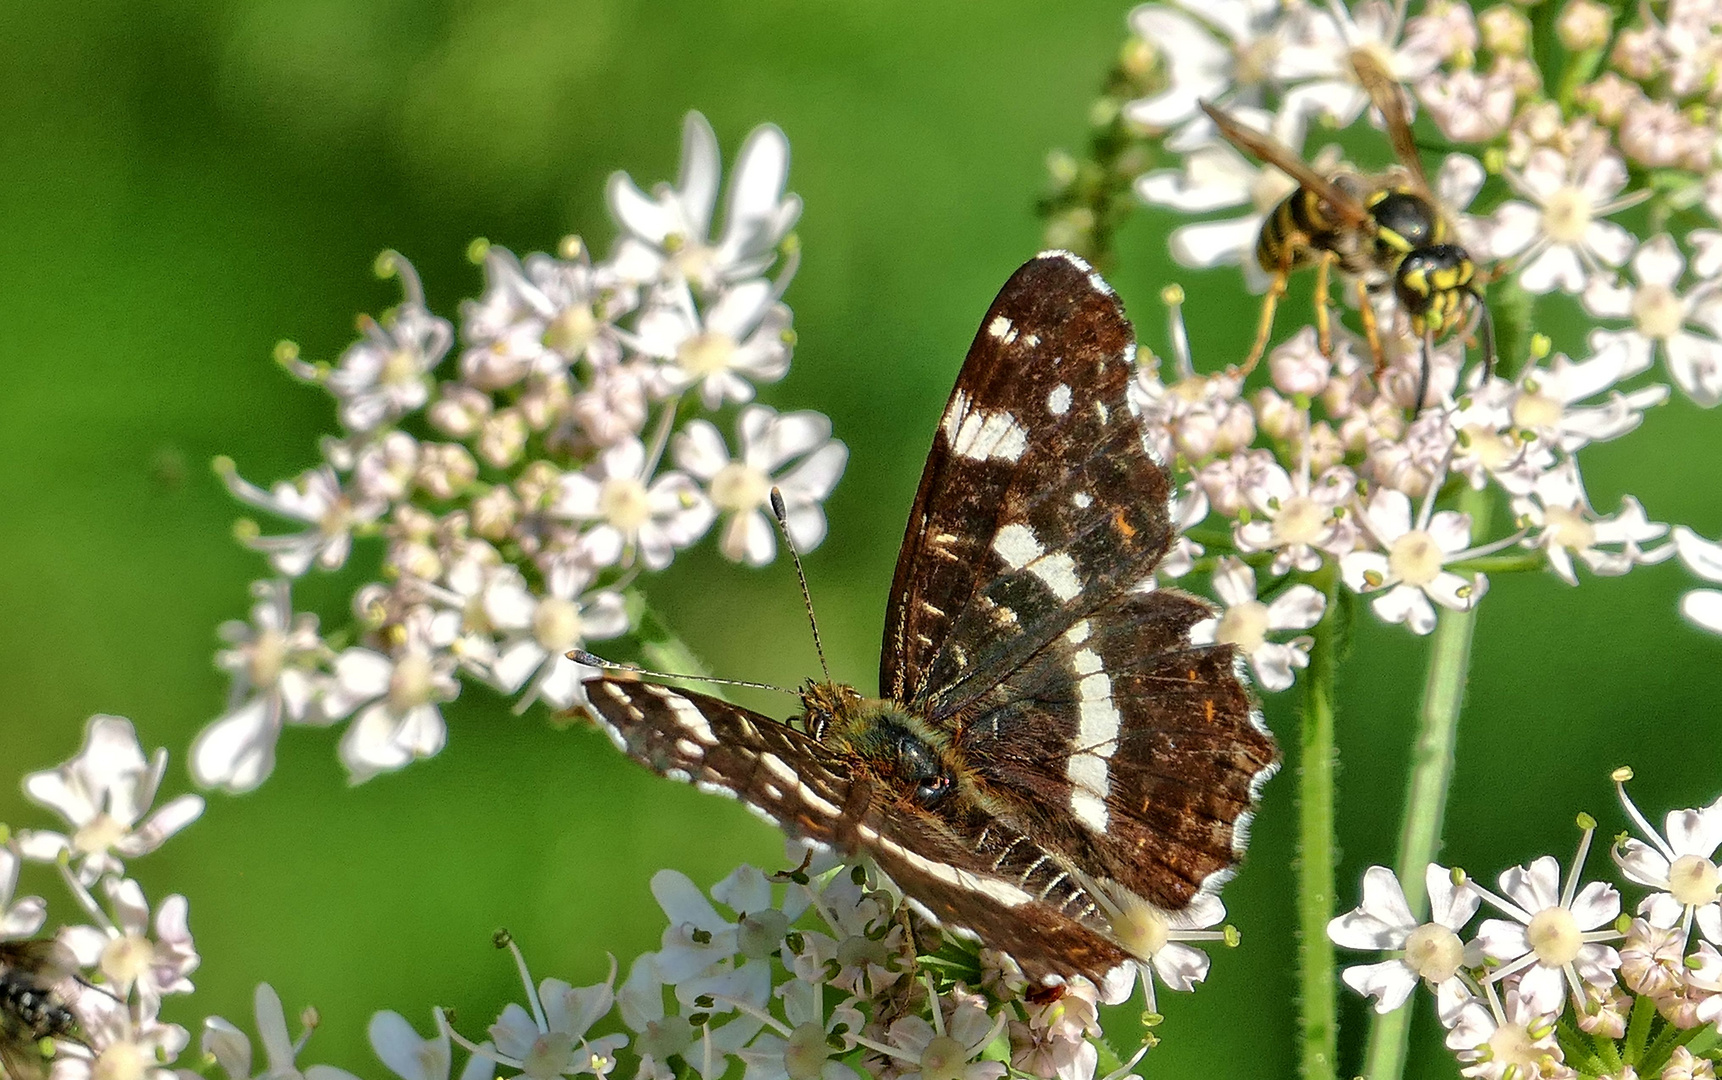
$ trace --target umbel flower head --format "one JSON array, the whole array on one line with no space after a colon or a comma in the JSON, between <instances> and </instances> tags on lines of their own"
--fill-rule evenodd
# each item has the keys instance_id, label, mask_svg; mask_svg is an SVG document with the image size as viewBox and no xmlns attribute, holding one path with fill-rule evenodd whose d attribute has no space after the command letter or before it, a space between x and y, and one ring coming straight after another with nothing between
<instances>
[{"instance_id":1,"label":"umbel flower head","mask_svg":"<svg viewBox=\"0 0 1722 1080\"><path fill-rule=\"evenodd\" d=\"M1586 483L1586 448L1632 435L1674 393L1706 408L1722 401L1722 139L1713 103L1716 21L1704 6L1612 7L1576 0L1560 14L1555 41L1536 39L1519 8L1336 0L1322 4L1149 0L1130 13L1133 40L1099 116L1115 117L1090 172L1055 156L1048 237L1100 248L1122 212L1105 193L1128 181L1140 201L1184 217L1167 235L1172 259L1193 268L1239 265L1233 299L1223 277L1205 276L1202 311L1235 310L1265 288L1260 365L1238 352L1196 361L1180 288L1168 288L1170 353L1141 352L1137 403L1180 482L1180 539L1160 576L1209 578L1237 634L1254 608L1239 608L1239 559L1258 577L1252 602L1272 610L1282 592L1337 577L1382 619L1427 635L1441 612L1475 609L1499 573L1546 570L1575 586L1587 576L1617 576L1675 555L1668 526L1631 494L1613 511L1592 499ZM1251 648L1264 689L1290 686L1296 643L1275 658ZM1675 531L1686 566L1710 582L1722 579L1700 536ZM1316 310L1280 302L1288 277L1316 264ZM1722 625L1706 590L1694 591L1682 608L1698 626ZM1333 230L1293 228L1319 212ZM1541 325L1565 327L1557 338L1531 332Z\"/></svg>"},{"instance_id":2,"label":"umbel flower head","mask_svg":"<svg viewBox=\"0 0 1722 1080\"><path fill-rule=\"evenodd\" d=\"M378 270L402 282L403 302L380 318L361 321L361 337L331 363L310 362L288 343L277 350L284 369L335 397L342 431L323 440L318 463L268 489L248 482L226 458L216 468L235 496L272 520L240 523L240 540L266 557L277 578L258 582L251 621L225 625L218 664L234 681L228 709L199 736L191 758L195 777L206 786L249 791L269 776L285 725L343 726L339 756L354 783L440 752L447 738L441 707L478 682L524 710L540 701L557 710L581 705L586 670L566 657L584 644L639 633L640 576L660 571L722 522L718 551L735 561L761 567L776 557L776 537L761 511L774 484L787 501L790 536L806 551L826 534L823 507L848 459L823 415L750 403L758 386L783 378L793 350L792 315L782 301L799 259L792 232L801 201L785 191L789 148L781 130L766 124L749 135L731 174L722 229L713 224L722 177L717 140L703 116L686 117L680 178L646 192L620 172L608 184L609 206L621 231L607 257L598 259L578 237L523 259L479 241L473 248L487 282L454 323L429 311L417 275L402 255L385 253ZM290 582L311 573L344 573L361 546L381 554L380 582L352 581L347 617L294 610ZM734 460L717 425L702 412L739 433Z\"/></svg>"},{"instance_id":3,"label":"umbel flower head","mask_svg":"<svg viewBox=\"0 0 1722 1080\"><path fill-rule=\"evenodd\" d=\"M1425 923L1412 913L1393 873L1376 866L1365 873L1362 905L1331 923L1329 936L1344 948L1385 951L1383 960L1346 969L1344 981L1385 1011L1402 1006L1420 981L1436 995L1437 1014L1466 1077L1619 1075L1603 1065L1610 1060L1626 1063L1640 1076L1714 1076L1714 1044L1694 1041L1722 1014L1722 955L1715 946L1720 879L1713 860L1722 837L1712 819L1718 807L1670 811L1663 830L1655 830L1624 789L1633 771L1621 768L1613 776L1626 816L1645 839L1622 832L1611 853L1630 894L1636 892L1637 919L1622 915L1622 893L1605 881L1587 880L1586 857L1597 822L1581 814L1582 840L1566 875L1552 856L1542 856L1501 873L1496 893L1458 871L1430 865L1426 878L1433 916ZM1484 919L1470 938L1466 936L1483 902L1505 917Z\"/></svg>"}]
</instances>

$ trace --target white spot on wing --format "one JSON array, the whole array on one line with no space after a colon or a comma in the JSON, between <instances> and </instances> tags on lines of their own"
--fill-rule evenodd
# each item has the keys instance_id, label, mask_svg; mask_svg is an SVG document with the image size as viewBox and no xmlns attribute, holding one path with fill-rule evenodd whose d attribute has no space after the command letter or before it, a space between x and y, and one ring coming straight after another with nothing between
<instances>
[{"instance_id":1,"label":"white spot on wing","mask_svg":"<svg viewBox=\"0 0 1722 1080\"><path fill-rule=\"evenodd\" d=\"M1080 645L1087 641L1091 633L1091 625L1088 619L1081 619L1071 625L1065 635L1067 641L1074 645Z\"/></svg>"},{"instance_id":2,"label":"white spot on wing","mask_svg":"<svg viewBox=\"0 0 1722 1080\"><path fill-rule=\"evenodd\" d=\"M1001 314L995 317L988 326L988 334L995 338L1003 338L1012 330L1012 324L1009 318Z\"/></svg>"},{"instance_id":3,"label":"white spot on wing","mask_svg":"<svg viewBox=\"0 0 1722 1080\"><path fill-rule=\"evenodd\" d=\"M1087 492L1079 491L1072 495L1072 503L1079 509L1086 509L1092 505L1093 499Z\"/></svg>"},{"instance_id":4,"label":"white spot on wing","mask_svg":"<svg viewBox=\"0 0 1722 1080\"><path fill-rule=\"evenodd\" d=\"M969 409L969 398L963 390L959 389L954 393L941 421L941 430L945 436L947 443L953 443L963 420Z\"/></svg>"},{"instance_id":5,"label":"white spot on wing","mask_svg":"<svg viewBox=\"0 0 1722 1080\"><path fill-rule=\"evenodd\" d=\"M1081 592L1082 584L1076 573L1073 558L1066 552L1056 552L1038 559L1028 568L1060 601L1069 601Z\"/></svg>"},{"instance_id":6,"label":"white spot on wing","mask_svg":"<svg viewBox=\"0 0 1722 1080\"><path fill-rule=\"evenodd\" d=\"M686 756L699 760L703 755L703 748L697 743L691 740L679 737L675 742L675 746L678 751Z\"/></svg>"},{"instance_id":7,"label":"white spot on wing","mask_svg":"<svg viewBox=\"0 0 1722 1080\"><path fill-rule=\"evenodd\" d=\"M995 537L992 545L993 549L1011 569L1020 569L1042 556L1044 549L1028 526L1018 523L1012 523L1001 528Z\"/></svg>"},{"instance_id":8,"label":"white spot on wing","mask_svg":"<svg viewBox=\"0 0 1722 1080\"><path fill-rule=\"evenodd\" d=\"M671 711L676 721L693 739L706 746L718 745L718 741L703 713L688 699L661 686L648 685L644 688L664 702Z\"/></svg>"},{"instance_id":9,"label":"white spot on wing","mask_svg":"<svg viewBox=\"0 0 1722 1080\"><path fill-rule=\"evenodd\" d=\"M1073 395L1069 385L1060 382L1050 393L1047 400L1047 408L1052 414L1061 416L1068 412L1072 402Z\"/></svg>"},{"instance_id":10,"label":"white spot on wing","mask_svg":"<svg viewBox=\"0 0 1722 1080\"><path fill-rule=\"evenodd\" d=\"M1008 882L967 872L951 865L926 858L900 844L874 834L872 841L880 850L889 853L916 870L943 883L983 896L1007 908L1015 908L1033 899L1030 894ZM869 829L860 831L864 839Z\"/></svg>"},{"instance_id":11,"label":"white spot on wing","mask_svg":"<svg viewBox=\"0 0 1722 1080\"><path fill-rule=\"evenodd\" d=\"M1077 681L1079 723L1078 730L1072 741L1072 753L1067 761L1066 774L1072 785L1071 808L1073 815L1092 831L1103 834L1110 819L1105 801L1110 792L1108 759L1116 752L1122 717L1111 701L1111 679L1102 671L1099 656L1091 650L1081 649L1072 657L1073 666L1082 677Z\"/></svg>"},{"instance_id":12,"label":"white spot on wing","mask_svg":"<svg viewBox=\"0 0 1722 1080\"><path fill-rule=\"evenodd\" d=\"M1072 813L1083 825L1096 834L1104 834L1109 824L1109 814L1105 801L1084 788L1078 787L1072 789L1071 804Z\"/></svg>"},{"instance_id":13,"label":"white spot on wing","mask_svg":"<svg viewBox=\"0 0 1722 1080\"><path fill-rule=\"evenodd\" d=\"M1026 568L1038 579L1061 601L1068 601L1081 592L1082 584L1076 573L1074 559L1066 552L1047 553L1030 528L1022 523L1012 523L1001 528L994 538L992 547L1009 568L1014 570Z\"/></svg>"},{"instance_id":14,"label":"white spot on wing","mask_svg":"<svg viewBox=\"0 0 1722 1080\"><path fill-rule=\"evenodd\" d=\"M840 809L807 787L793 768L774 754L767 752L760 755L759 760L764 767L791 788L808 806L829 817L836 817L840 815Z\"/></svg>"},{"instance_id":15,"label":"white spot on wing","mask_svg":"<svg viewBox=\"0 0 1722 1080\"><path fill-rule=\"evenodd\" d=\"M952 451L962 457L974 460L1000 459L1013 462L1019 459L1027 447L1027 430L1008 412L975 410L964 417L951 440Z\"/></svg>"}]
</instances>

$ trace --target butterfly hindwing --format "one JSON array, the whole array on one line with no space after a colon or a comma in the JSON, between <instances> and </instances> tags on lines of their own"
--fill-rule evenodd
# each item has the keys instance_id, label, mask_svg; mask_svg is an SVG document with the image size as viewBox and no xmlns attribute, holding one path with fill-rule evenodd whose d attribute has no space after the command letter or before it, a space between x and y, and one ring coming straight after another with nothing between
<instances>
[{"instance_id":1,"label":"butterfly hindwing","mask_svg":"<svg viewBox=\"0 0 1722 1080\"><path fill-rule=\"evenodd\" d=\"M912 509L892 588L881 668L881 691L940 717L996 682L1078 617L1145 576L1170 546L1169 476L1154 459L1126 397L1135 355L1132 332L1115 295L1084 263L1065 253L1047 253L1026 264L1003 286L974 340L939 425Z\"/></svg>"},{"instance_id":2,"label":"butterfly hindwing","mask_svg":"<svg viewBox=\"0 0 1722 1080\"><path fill-rule=\"evenodd\" d=\"M1259 786L1276 768L1277 754L1235 669L1238 658L1232 646L1192 646L1188 627L1212 614L1208 604L1173 590L1127 592L1074 624L974 704L955 737L966 762L988 789L1010 799L1035 819L1026 828L1101 879L1168 911L1184 907L1200 891L1217 887L1235 866Z\"/></svg>"}]
</instances>

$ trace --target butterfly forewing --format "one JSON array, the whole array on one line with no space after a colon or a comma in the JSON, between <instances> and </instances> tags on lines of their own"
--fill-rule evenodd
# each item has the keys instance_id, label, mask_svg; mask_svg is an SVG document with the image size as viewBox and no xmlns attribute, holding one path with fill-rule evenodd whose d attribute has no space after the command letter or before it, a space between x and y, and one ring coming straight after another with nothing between
<instances>
[{"instance_id":1,"label":"butterfly forewing","mask_svg":"<svg viewBox=\"0 0 1722 1080\"><path fill-rule=\"evenodd\" d=\"M1171 545L1171 479L1126 398L1135 356L1131 329L1112 291L1076 257L1054 252L1037 257L1011 277L984 318L941 419L916 496L891 591L881 663L881 700L865 700L844 687L810 686L795 727L702 695L613 677L587 683L589 703L620 747L658 773L739 798L791 833L873 858L923 912L1011 954L1036 982L1080 975L1109 983L1159 946L1142 913L1177 910L1224 881L1236 865L1259 785L1276 767L1276 751L1252 706L1232 646L1192 646L1189 629L1214 613L1203 600L1152 586L1152 571Z\"/></svg>"},{"instance_id":2,"label":"butterfly forewing","mask_svg":"<svg viewBox=\"0 0 1722 1080\"><path fill-rule=\"evenodd\" d=\"M609 678L586 683L589 700L618 748L659 774L696 785L702 791L740 799L768 820L794 834L854 851L856 819L866 810L866 792L857 792L864 802L853 806L849 766L816 740L787 725L713 697L637 681Z\"/></svg>"},{"instance_id":3,"label":"butterfly forewing","mask_svg":"<svg viewBox=\"0 0 1722 1080\"><path fill-rule=\"evenodd\" d=\"M1002 677L1076 618L1145 576L1170 545L1169 476L1155 461L1126 397L1135 357L1132 332L1115 295L1079 259L1051 252L1026 264L1004 286L977 333L940 422L910 515L892 589L881 668L881 690L899 700L925 706L935 717L949 714Z\"/></svg>"}]
</instances>

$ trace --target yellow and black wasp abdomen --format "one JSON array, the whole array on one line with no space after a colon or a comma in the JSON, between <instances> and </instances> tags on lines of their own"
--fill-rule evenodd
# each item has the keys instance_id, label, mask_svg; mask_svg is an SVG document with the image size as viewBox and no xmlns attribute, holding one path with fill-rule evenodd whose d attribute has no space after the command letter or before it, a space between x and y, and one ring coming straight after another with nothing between
<instances>
[{"instance_id":1,"label":"yellow and black wasp abdomen","mask_svg":"<svg viewBox=\"0 0 1722 1080\"><path fill-rule=\"evenodd\" d=\"M1334 216L1318 194L1300 187L1280 201L1264 220L1256 246L1257 261L1263 270L1272 273L1301 269L1314 263L1319 252L1338 252L1345 230L1345 223Z\"/></svg>"}]
</instances>

